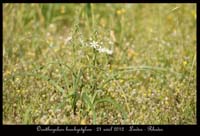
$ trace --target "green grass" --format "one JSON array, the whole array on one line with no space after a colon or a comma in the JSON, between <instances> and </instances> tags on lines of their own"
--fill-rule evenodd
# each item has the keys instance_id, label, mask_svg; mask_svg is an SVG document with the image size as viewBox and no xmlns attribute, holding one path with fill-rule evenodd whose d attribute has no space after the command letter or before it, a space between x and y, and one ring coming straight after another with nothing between
<instances>
[{"instance_id":1,"label":"green grass","mask_svg":"<svg viewBox=\"0 0 200 136\"><path fill-rule=\"evenodd\" d=\"M3 124L196 124L196 4L3 4Z\"/></svg>"}]
</instances>

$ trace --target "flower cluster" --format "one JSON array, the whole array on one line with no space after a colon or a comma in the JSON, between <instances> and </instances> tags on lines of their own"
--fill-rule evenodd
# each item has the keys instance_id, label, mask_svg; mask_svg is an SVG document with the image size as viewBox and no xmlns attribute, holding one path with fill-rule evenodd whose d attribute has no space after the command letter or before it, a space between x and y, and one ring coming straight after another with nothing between
<instances>
[{"instance_id":1,"label":"flower cluster","mask_svg":"<svg viewBox=\"0 0 200 136\"><path fill-rule=\"evenodd\" d=\"M85 43L81 38L80 41L81 45L90 47L95 49L96 50L101 53L105 53L110 55L114 52L113 51L106 48L102 47L103 46L103 42L99 42L92 40L89 41L91 42Z\"/></svg>"},{"instance_id":2,"label":"flower cluster","mask_svg":"<svg viewBox=\"0 0 200 136\"><path fill-rule=\"evenodd\" d=\"M114 52L113 51L108 49L101 46L103 43L101 43L103 42L99 43L95 41L91 41L89 44L89 46L95 49L101 53L106 53L110 55ZM88 45L87 44L87 46L88 46Z\"/></svg>"},{"instance_id":3,"label":"flower cluster","mask_svg":"<svg viewBox=\"0 0 200 136\"><path fill-rule=\"evenodd\" d=\"M114 44L113 40L111 40L107 37L105 37L100 41L93 40L90 36L89 40L82 40L84 39L81 33L79 36L79 39L80 45L87 47L90 47L96 50L100 53L105 53L110 55L113 54L113 50L111 50L102 46L106 45L104 43L104 42L111 46ZM73 39L77 39L72 37L74 36L67 36L69 37L65 38L64 43L66 45L73 41Z\"/></svg>"}]
</instances>

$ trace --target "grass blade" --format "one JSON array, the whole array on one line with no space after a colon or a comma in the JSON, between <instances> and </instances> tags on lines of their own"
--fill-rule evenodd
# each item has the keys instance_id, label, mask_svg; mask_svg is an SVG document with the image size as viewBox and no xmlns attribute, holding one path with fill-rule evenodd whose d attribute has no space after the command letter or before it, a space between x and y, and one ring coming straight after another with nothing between
<instances>
[{"instance_id":1,"label":"grass blade","mask_svg":"<svg viewBox=\"0 0 200 136\"><path fill-rule=\"evenodd\" d=\"M126 119L127 117L127 115L125 111L120 104L119 104L112 99L110 98L101 98L103 99L96 100L94 104L95 106L100 103L105 102L111 103L111 104L115 106L117 110L121 111L122 115L123 113L123 118Z\"/></svg>"},{"instance_id":2,"label":"grass blade","mask_svg":"<svg viewBox=\"0 0 200 136\"><path fill-rule=\"evenodd\" d=\"M90 100L90 98L86 92L83 92L82 98L83 96L83 101L84 101L88 108L92 110L93 118L93 124L96 124L96 114L95 110L94 105Z\"/></svg>"},{"instance_id":3,"label":"grass blade","mask_svg":"<svg viewBox=\"0 0 200 136\"><path fill-rule=\"evenodd\" d=\"M63 88L59 86L55 81L51 79L47 76L37 74L33 73L30 73L26 72L28 73L23 73L15 74L15 76L19 75L24 76L33 76L44 80L48 82L58 90L62 93L64 93L64 89L61 89Z\"/></svg>"}]
</instances>

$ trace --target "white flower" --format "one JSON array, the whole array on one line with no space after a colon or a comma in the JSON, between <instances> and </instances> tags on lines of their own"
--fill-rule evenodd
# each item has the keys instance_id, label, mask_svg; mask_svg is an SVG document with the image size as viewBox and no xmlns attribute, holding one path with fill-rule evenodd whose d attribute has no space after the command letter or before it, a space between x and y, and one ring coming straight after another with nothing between
<instances>
[{"instance_id":1,"label":"white flower","mask_svg":"<svg viewBox=\"0 0 200 136\"><path fill-rule=\"evenodd\" d=\"M108 44L113 45L113 42L111 41L108 42L110 43Z\"/></svg>"},{"instance_id":2,"label":"white flower","mask_svg":"<svg viewBox=\"0 0 200 136\"><path fill-rule=\"evenodd\" d=\"M105 53L110 55L114 52L113 51L106 48L104 48L102 47L103 43L104 42L99 42L95 41L90 38L90 42L88 43L84 43L83 39L81 38L79 38L79 40L81 44L81 45L86 46L88 46L95 49L96 50L101 53Z\"/></svg>"},{"instance_id":3,"label":"white flower","mask_svg":"<svg viewBox=\"0 0 200 136\"><path fill-rule=\"evenodd\" d=\"M111 55L113 52L112 50L107 50L107 54Z\"/></svg>"},{"instance_id":4,"label":"white flower","mask_svg":"<svg viewBox=\"0 0 200 136\"><path fill-rule=\"evenodd\" d=\"M94 41L93 41L89 43L91 47L95 48L96 50L99 46L98 42Z\"/></svg>"},{"instance_id":5,"label":"white flower","mask_svg":"<svg viewBox=\"0 0 200 136\"><path fill-rule=\"evenodd\" d=\"M94 41L93 41L89 43L90 45L90 47L94 48L101 53L106 53L110 55L114 52L113 51L106 48L104 48L101 46L100 46L98 42ZM103 45L103 42L100 42L101 45Z\"/></svg>"},{"instance_id":6,"label":"white flower","mask_svg":"<svg viewBox=\"0 0 200 136\"><path fill-rule=\"evenodd\" d=\"M113 51L106 48L99 47L101 48L97 49L100 53L106 53L110 55L114 52Z\"/></svg>"},{"instance_id":7,"label":"white flower","mask_svg":"<svg viewBox=\"0 0 200 136\"><path fill-rule=\"evenodd\" d=\"M64 42L64 44L68 44L72 39L72 36L70 36L66 38Z\"/></svg>"}]
</instances>

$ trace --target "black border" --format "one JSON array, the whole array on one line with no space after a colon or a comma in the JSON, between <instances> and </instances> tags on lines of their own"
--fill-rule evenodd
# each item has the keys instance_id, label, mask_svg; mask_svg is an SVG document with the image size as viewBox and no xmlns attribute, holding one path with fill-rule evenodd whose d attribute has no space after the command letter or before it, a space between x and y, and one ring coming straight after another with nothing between
<instances>
[{"instance_id":1,"label":"black border","mask_svg":"<svg viewBox=\"0 0 200 136\"><path fill-rule=\"evenodd\" d=\"M61 129L65 129L66 127L70 128L74 128L78 129L87 127L87 129L91 129L94 131L90 132L86 132L83 134L90 135L95 135L99 134L103 135L108 134L118 134L123 135L127 134L136 135L136 136L141 134L150 135L173 135L174 133L191 135L190 134L194 135L199 129L200 131L200 119L199 121L200 116L200 112L198 108L199 106L200 108L200 103L198 102L199 94L199 86L200 82L199 79L200 73L198 69L199 69L199 56L198 54L200 47L198 47L198 41L199 43L198 36L199 29L198 26L199 19L198 14L197 15L197 47L196 46L197 50L196 49L197 54L196 58L197 60L197 82L196 80L197 86L197 95L196 110L197 108L196 114L197 124L195 125L141 125L39 125L41 124L33 125L3 125L3 114L2 116L3 109L2 102L3 104L3 99L2 95L3 91L3 82L1 82L2 86L1 97L2 98L1 103L1 110L2 108L1 116L2 122L1 120L0 132L5 135L14 134L40 135L64 135L69 135L82 134L82 132L72 131L74 132L67 131L61 132L57 132L53 133L52 131L37 131L38 127L46 128L49 127L55 129L58 127ZM161 1L155 0L132 0L134 1L126 0L122 1L118 0L113 1L93 0L60 0L34 0L30 1L26 0L11 0L9 1L3 0L3 3L25 3L29 2L36 3L55 3L53 2L60 3L89 3L87 2L96 3L106 3L104 2L113 3L196 3L197 5L197 12L198 13L200 6L199 8L198 0L187 0L189 1L177 0L172 1L166 0L159 0ZM3 32L3 6L1 2L1 46L1 58L2 56L1 63L1 74L2 80L0 81L3 81L3 42L2 38ZM96 130L99 126L102 130L106 128L113 128L115 127L124 128L124 131L114 131L108 132L104 131L98 132ZM162 129L164 131L156 131L152 132L147 130L150 126L151 127ZM132 127L141 129L145 130L141 132L139 131L131 131L133 132L127 131Z\"/></svg>"}]
</instances>

